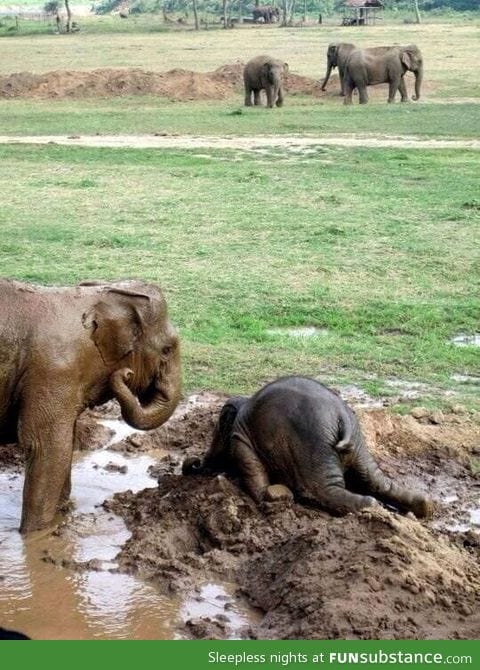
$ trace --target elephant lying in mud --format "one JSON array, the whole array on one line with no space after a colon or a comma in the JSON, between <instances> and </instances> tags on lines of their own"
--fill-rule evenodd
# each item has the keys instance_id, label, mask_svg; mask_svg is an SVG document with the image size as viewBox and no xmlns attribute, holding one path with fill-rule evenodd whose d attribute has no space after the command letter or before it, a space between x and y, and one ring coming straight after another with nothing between
<instances>
[{"instance_id":1,"label":"elephant lying in mud","mask_svg":"<svg viewBox=\"0 0 480 670\"><path fill-rule=\"evenodd\" d=\"M86 282L72 288L37 287L14 281L0 279L0 443L17 442L26 453L26 470L20 531L24 533L48 527L53 522L56 512L70 498L70 478L75 422L82 410L105 402L114 397L119 401L124 420L135 428L147 430L160 426L170 417L180 398L180 362L178 338L168 318L165 299L157 286L137 281L106 283Z\"/></svg>"},{"instance_id":2,"label":"elephant lying in mud","mask_svg":"<svg viewBox=\"0 0 480 670\"><path fill-rule=\"evenodd\" d=\"M245 65L244 72L245 100L245 106L252 106L252 93L255 106L261 105L261 90L264 89L267 97L267 107L271 108L275 105L281 108L284 99L283 90L284 80L288 70L288 64L281 61L265 55L261 55L252 59Z\"/></svg>"},{"instance_id":3,"label":"elephant lying in mud","mask_svg":"<svg viewBox=\"0 0 480 670\"><path fill-rule=\"evenodd\" d=\"M267 385L250 398L240 397L229 400L222 409L210 449L201 463L199 459L186 459L183 465L184 474L205 473L222 470L240 474L247 491L257 502L295 496L301 500L316 504L334 514L341 515L374 505L377 499L402 511L411 511L418 517L428 517L433 510L430 501L420 493L410 491L400 486L383 474L366 448L356 416L337 394L312 379L294 376L282 378Z\"/></svg>"}]
</instances>

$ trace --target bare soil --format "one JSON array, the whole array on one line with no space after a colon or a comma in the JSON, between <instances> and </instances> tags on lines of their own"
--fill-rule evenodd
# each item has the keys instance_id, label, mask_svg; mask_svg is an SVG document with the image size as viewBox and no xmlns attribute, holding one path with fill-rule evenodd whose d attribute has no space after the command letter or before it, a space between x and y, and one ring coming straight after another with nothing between
<instances>
[{"instance_id":1,"label":"bare soil","mask_svg":"<svg viewBox=\"0 0 480 670\"><path fill-rule=\"evenodd\" d=\"M128 96L137 95L158 95L174 101L209 100L219 100L228 98L238 93L243 85L243 71L244 63L238 61L221 67L211 72L203 73L178 68L165 72L156 72L139 69L112 69L106 68L87 71L57 70L41 74L26 72L18 72L0 77L0 98L38 98L49 99ZM317 96L326 95L320 91L320 84L313 79L291 73L287 77L286 91L291 95L300 94Z\"/></svg>"},{"instance_id":2,"label":"bare soil","mask_svg":"<svg viewBox=\"0 0 480 670\"><path fill-rule=\"evenodd\" d=\"M237 592L262 614L243 634L249 638L345 638L404 639L477 638L480 633L480 535L473 514L478 513L480 490L480 416L456 406L447 414L416 408L410 416L399 417L380 409L357 411L368 443L385 472L411 486L427 491L437 503L434 518L426 523L382 509L336 519L317 509L286 502L255 505L237 483L224 477L180 476L179 467L185 455L201 455L207 448L223 397L201 394L178 411L173 420L159 430L133 436L116 446L118 450L157 449L163 453L156 469L159 488L118 494L103 506L123 516L132 534L118 557L121 569L151 580L165 593L186 594L208 579L222 579L236 584ZM222 638L222 617L188 620L182 633L191 637Z\"/></svg>"}]
</instances>

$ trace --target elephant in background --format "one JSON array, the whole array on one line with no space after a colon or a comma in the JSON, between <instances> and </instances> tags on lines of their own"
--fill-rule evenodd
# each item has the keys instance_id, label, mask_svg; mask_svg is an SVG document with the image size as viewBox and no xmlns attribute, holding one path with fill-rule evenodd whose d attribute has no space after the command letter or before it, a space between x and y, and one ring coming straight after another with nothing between
<instances>
[{"instance_id":1,"label":"elephant in background","mask_svg":"<svg viewBox=\"0 0 480 670\"><path fill-rule=\"evenodd\" d=\"M269 24L273 23L279 20L280 13L278 8L274 7L271 5L262 6L254 7L252 11L252 15L255 22L259 22L262 18L264 23Z\"/></svg>"},{"instance_id":2,"label":"elephant in background","mask_svg":"<svg viewBox=\"0 0 480 670\"><path fill-rule=\"evenodd\" d=\"M278 107L283 106L284 95L283 91L284 81L288 71L288 64L266 55L261 55L252 59L245 65L244 72L245 100L245 106L252 106L252 92L253 94L253 101L256 106L261 104L260 94L262 89L265 90L267 98L267 106L272 109L274 104Z\"/></svg>"},{"instance_id":3,"label":"elephant in background","mask_svg":"<svg viewBox=\"0 0 480 670\"><path fill-rule=\"evenodd\" d=\"M0 280L0 437L0 444L17 441L26 454L26 470L20 531L25 533L51 526L56 513L69 498L74 431L76 419L85 408L101 404L114 397L119 401L123 418L134 428L149 430L160 426L170 417L179 401L181 392L181 375L178 337L169 320L164 296L156 285L133 280L109 283L85 282L73 288L39 287L8 280Z\"/></svg>"},{"instance_id":4,"label":"elephant in background","mask_svg":"<svg viewBox=\"0 0 480 670\"><path fill-rule=\"evenodd\" d=\"M360 105L368 102L367 86L384 83L389 83L388 102L393 104L397 90L401 92L401 102L408 102L408 97L404 77L407 71L415 72L415 91L414 100L420 99L423 76L423 60L421 52L415 44L404 46L393 46L384 52L376 53L366 49L356 49L348 56L344 77L345 104L352 104L352 90L358 89Z\"/></svg>"},{"instance_id":5,"label":"elephant in background","mask_svg":"<svg viewBox=\"0 0 480 670\"><path fill-rule=\"evenodd\" d=\"M332 71L334 68L338 67L340 83L340 95L344 95L343 81L345 68L348 57L352 51L356 49L355 45L351 43L332 43L328 45L327 52L327 69L325 77L321 85L321 90L324 92Z\"/></svg>"},{"instance_id":6,"label":"elephant in background","mask_svg":"<svg viewBox=\"0 0 480 670\"><path fill-rule=\"evenodd\" d=\"M282 378L267 385L250 398L241 397L228 400L221 412L210 448L202 462L198 459L186 459L183 465L184 474L204 473L222 471L239 474L249 494L257 502L294 497L320 506L333 514L341 515L377 504L377 499L402 511L413 511L418 518L431 515L432 505L424 495L405 489L383 474L366 448L356 416L340 397L323 385L309 378L294 376Z\"/></svg>"}]
</instances>

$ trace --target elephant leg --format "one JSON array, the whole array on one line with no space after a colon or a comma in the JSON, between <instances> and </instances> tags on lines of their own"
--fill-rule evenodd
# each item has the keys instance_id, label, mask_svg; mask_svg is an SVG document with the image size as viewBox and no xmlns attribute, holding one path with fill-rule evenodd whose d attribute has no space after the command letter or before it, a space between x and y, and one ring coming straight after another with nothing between
<instances>
[{"instance_id":1,"label":"elephant leg","mask_svg":"<svg viewBox=\"0 0 480 670\"><path fill-rule=\"evenodd\" d=\"M30 403L26 402L19 418L19 443L27 454L20 533L26 533L50 526L60 505L66 501L65 497L70 487L70 472L73 447L74 426L76 415L69 416L64 407L69 404L65 397L60 397L54 407L50 399L42 398L39 392Z\"/></svg>"},{"instance_id":2,"label":"elephant leg","mask_svg":"<svg viewBox=\"0 0 480 670\"><path fill-rule=\"evenodd\" d=\"M254 105L256 106L260 106L261 104L261 90L259 89L255 89L253 93L254 93Z\"/></svg>"},{"instance_id":3,"label":"elephant leg","mask_svg":"<svg viewBox=\"0 0 480 670\"><path fill-rule=\"evenodd\" d=\"M245 106L252 106L252 98L251 100L252 94L252 90L250 87L246 86L245 87L245 103L244 101ZM255 90L254 95L256 92Z\"/></svg>"},{"instance_id":4,"label":"elephant leg","mask_svg":"<svg viewBox=\"0 0 480 670\"><path fill-rule=\"evenodd\" d=\"M402 78L393 77L389 82L389 88L388 103L394 103L395 101L395 96L398 89L399 91L400 83L400 79Z\"/></svg>"},{"instance_id":5,"label":"elephant leg","mask_svg":"<svg viewBox=\"0 0 480 670\"><path fill-rule=\"evenodd\" d=\"M70 498L71 492L71 461L64 483L60 497L59 504L59 508L65 506L68 502Z\"/></svg>"},{"instance_id":6,"label":"elephant leg","mask_svg":"<svg viewBox=\"0 0 480 670\"><path fill-rule=\"evenodd\" d=\"M365 85L360 85L362 86L358 86L359 99L359 103L362 104L366 104L368 103L368 99L367 86Z\"/></svg>"},{"instance_id":7,"label":"elephant leg","mask_svg":"<svg viewBox=\"0 0 480 670\"><path fill-rule=\"evenodd\" d=\"M274 96L274 87L270 85L267 85L265 89L267 98L267 107L269 108L273 108L275 99Z\"/></svg>"},{"instance_id":8,"label":"elephant leg","mask_svg":"<svg viewBox=\"0 0 480 670\"><path fill-rule=\"evenodd\" d=\"M352 97L354 86L353 82L352 81L349 77L344 77L343 83L344 93L344 104L347 105L351 105L352 103Z\"/></svg>"},{"instance_id":9,"label":"elephant leg","mask_svg":"<svg viewBox=\"0 0 480 670\"><path fill-rule=\"evenodd\" d=\"M340 66L338 66L339 75L340 83L340 96L345 96L344 81L344 77L345 71L344 73L344 68Z\"/></svg>"},{"instance_id":10,"label":"elephant leg","mask_svg":"<svg viewBox=\"0 0 480 670\"><path fill-rule=\"evenodd\" d=\"M405 102L404 103L409 101L405 82L404 77L401 77L398 89L400 91L401 97L401 102Z\"/></svg>"},{"instance_id":11,"label":"elephant leg","mask_svg":"<svg viewBox=\"0 0 480 670\"><path fill-rule=\"evenodd\" d=\"M338 455L333 453L323 454L321 462L317 462L311 470L305 473L305 479L308 483L302 495L306 500L316 503L324 509L335 515L344 515L352 512L356 512L364 508L373 506L377 503L373 497L362 495L348 491L345 487L345 479Z\"/></svg>"},{"instance_id":12,"label":"elephant leg","mask_svg":"<svg viewBox=\"0 0 480 670\"><path fill-rule=\"evenodd\" d=\"M409 490L398 485L391 479L383 474L375 460L370 454L364 446L357 455L353 463L352 468L354 473L369 492L381 501L397 508L402 511L411 511L418 517L431 517L433 510L433 506L431 501L427 497L420 493Z\"/></svg>"},{"instance_id":13,"label":"elephant leg","mask_svg":"<svg viewBox=\"0 0 480 670\"><path fill-rule=\"evenodd\" d=\"M278 92L276 103L277 108L278 107L282 107L284 99L282 87L279 87Z\"/></svg>"},{"instance_id":14,"label":"elephant leg","mask_svg":"<svg viewBox=\"0 0 480 670\"><path fill-rule=\"evenodd\" d=\"M263 465L251 447L237 437L232 436L231 443L231 450L233 463L239 471L246 490L256 502L261 502L264 498L270 483L267 473Z\"/></svg>"}]
</instances>

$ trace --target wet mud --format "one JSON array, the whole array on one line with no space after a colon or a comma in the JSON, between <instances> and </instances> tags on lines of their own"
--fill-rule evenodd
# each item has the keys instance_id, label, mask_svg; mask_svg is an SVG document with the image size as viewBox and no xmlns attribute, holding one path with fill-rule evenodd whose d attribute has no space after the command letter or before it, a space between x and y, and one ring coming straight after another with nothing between
<instances>
[{"instance_id":1,"label":"wet mud","mask_svg":"<svg viewBox=\"0 0 480 670\"><path fill-rule=\"evenodd\" d=\"M133 432L118 422L118 407L113 403L82 417L83 451L77 452L74 470L74 508L56 531L23 542L15 530L20 515L21 469L14 447L0 448L1 543L0 574L4 595L0 597L0 622L36 637L161 638L346 638L403 639L478 638L480 627L480 414L453 405L448 413L417 407L407 416L396 416L383 409L356 409L368 444L385 473L427 493L436 501L434 517L426 522L382 508L334 519L321 510L285 501L256 505L236 481L222 476L181 476L181 463L186 456L202 455L208 447L215 422L225 397L205 392L187 399L166 425L150 433ZM45 622L45 606L53 613L52 591L62 592L61 625Z\"/></svg>"}]
</instances>

